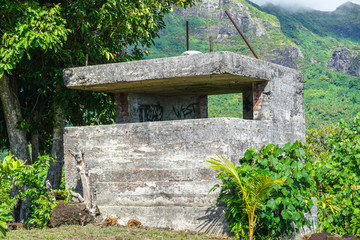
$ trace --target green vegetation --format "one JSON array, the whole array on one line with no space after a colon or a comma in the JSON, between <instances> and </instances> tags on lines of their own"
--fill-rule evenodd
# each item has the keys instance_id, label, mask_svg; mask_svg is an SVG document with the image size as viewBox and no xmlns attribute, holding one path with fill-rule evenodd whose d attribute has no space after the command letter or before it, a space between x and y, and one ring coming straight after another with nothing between
<instances>
[{"instance_id":1,"label":"green vegetation","mask_svg":"<svg viewBox=\"0 0 360 240\"><path fill-rule=\"evenodd\" d=\"M22 168L27 167L22 164L20 160L10 155L3 159L0 163L0 230L2 234L6 236L7 222L14 220L10 214L13 207L16 202L16 197L13 199L10 198L10 194L12 179L11 175L15 172Z\"/></svg>"},{"instance_id":2,"label":"green vegetation","mask_svg":"<svg viewBox=\"0 0 360 240\"><path fill-rule=\"evenodd\" d=\"M252 238L252 234L258 239L281 238L285 233L290 235L300 227L310 223L304 217L304 213L309 213L313 204L312 197L316 197L318 206L318 232L324 230L330 233L336 233L340 235L349 234L360 236L359 228L360 224L360 133L360 114L359 112L351 124L347 124L342 118L338 126L331 126L321 129L308 131L307 141L309 142L309 147L305 146L299 142L285 144L282 148L276 145L270 144L261 148L258 153L253 147L246 151L243 158L239 159L239 166L235 166L228 160L220 155L220 160L206 160L211 163L211 168L220 171L217 177L223 183L215 185L212 190L220 188L218 203L225 202L227 207L226 216L229 222L229 228L237 238ZM256 186L261 183L259 176L268 179L286 179L286 185L271 186L275 189L270 199L257 202L262 207L256 212L251 212L255 217L250 217L246 200L252 198L252 192L256 191ZM252 232L255 224L259 226ZM253 179L258 179L255 185ZM255 222L250 220L255 218ZM250 221L253 225L248 225ZM291 227L293 223L296 227Z\"/></svg>"},{"instance_id":3,"label":"green vegetation","mask_svg":"<svg viewBox=\"0 0 360 240\"><path fill-rule=\"evenodd\" d=\"M246 213L248 220L248 227L247 225L249 240L254 239L254 233L258 218L258 212L264 211L266 202L274 191L277 185L285 185L287 180L281 179L273 179L267 175L263 175L254 171L249 171L249 166L243 164L241 167L237 167L229 160L220 155L218 159L207 159L206 161L213 164L209 166L213 170L219 170L219 178L233 189L235 197L224 197L227 195L222 195L219 200L223 200L227 202L227 206L233 205L232 208L236 209L236 214L241 211ZM232 232L234 232L238 239L240 236L240 231L244 235L242 222L238 222L235 227L230 227ZM216 185L213 189L215 189L220 186ZM225 189L222 186L222 191ZM230 211L234 214L234 211Z\"/></svg>"},{"instance_id":4,"label":"green vegetation","mask_svg":"<svg viewBox=\"0 0 360 240\"><path fill-rule=\"evenodd\" d=\"M305 100L305 113L307 124L307 128L317 128L323 125L335 124L339 118L344 118L347 122L358 112L360 112L360 97L359 93L360 87L360 78L350 76L346 74L330 70L324 66L320 65L313 65L309 66L305 66L300 68L304 73L304 86L305 90L304 94Z\"/></svg>"},{"instance_id":5,"label":"green vegetation","mask_svg":"<svg viewBox=\"0 0 360 240\"><path fill-rule=\"evenodd\" d=\"M243 111L242 106L243 108L242 101L242 94L225 94L223 95L214 95L208 96L208 115L210 118L221 117L234 117L241 118L243 117L242 113ZM226 103L226 106L224 106L224 103Z\"/></svg>"},{"instance_id":6,"label":"green vegetation","mask_svg":"<svg viewBox=\"0 0 360 240\"><path fill-rule=\"evenodd\" d=\"M26 225L32 227L41 228L45 227L50 219L50 214L52 210L57 204L58 199L55 198L55 195L60 196L64 200L68 200L70 196L68 192L60 189L52 190L47 188L45 182L50 161L51 160L49 156L40 156L37 162L31 165L23 165L20 160L11 155L9 155L4 158L2 163L0 163L0 206L0 230L4 230L7 227L5 222L11 221L14 219L8 214L15 206L19 200L30 199L30 205L28 209L28 215ZM15 184L17 193L11 198L11 184ZM62 189L64 188L62 184Z\"/></svg>"},{"instance_id":7,"label":"green vegetation","mask_svg":"<svg viewBox=\"0 0 360 240\"><path fill-rule=\"evenodd\" d=\"M339 46L344 46L351 50L360 52L360 39L358 22L360 14L360 6L348 3L334 12L306 11L288 11L272 5L268 5L262 9L270 14L275 15L279 20L281 24L281 31L298 46L299 46L307 61L302 64L299 69L304 75L304 87L306 123L309 129L336 123L338 119L343 118L348 121L360 110L359 97L360 78L331 70L326 66L330 59L334 50ZM315 60L315 63L311 64L310 62Z\"/></svg>"},{"instance_id":8,"label":"green vegetation","mask_svg":"<svg viewBox=\"0 0 360 240\"><path fill-rule=\"evenodd\" d=\"M314 163L308 149L299 142L285 144L283 148L272 144L265 146L258 152L251 147L239 161L240 165L235 167L236 171L240 177L241 181L248 183L249 176L265 176L269 179L285 179L287 184L284 186L279 186L275 187L276 191L272 194L272 198L268 201L262 201L262 211L258 212L257 217L258 226L254 234L257 239L278 238L282 237L284 233L290 234L295 230L289 227L293 221L297 228L308 223L304 218L304 212L309 212L313 204L311 198L314 187L313 177L311 171ZM248 229L246 215L242 209L241 205L243 201L236 190L238 184L232 179L221 173L217 176L222 182L222 186L216 185L214 188L220 187L221 191L217 202L225 201L228 208L226 215L229 222L229 229L238 237L246 238Z\"/></svg>"},{"instance_id":9,"label":"green vegetation","mask_svg":"<svg viewBox=\"0 0 360 240\"><path fill-rule=\"evenodd\" d=\"M326 158L320 156L317 160L315 179L317 188L317 195L320 201L331 195L333 196L333 201L331 204L337 206L338 211L330 212L328 208L324 208L322 213L318 212L320 223L326 231L339 233L341 235L346 234L359 234L358 229L360 223L359 219L360 207L360 173L359 169L360 163L360 112L355 119L348 125L344 120L340 121L338 130L326 138L326 142L324 150L327 156Z\"/></svg>"},{"instance_id":10,"label":"green vegetation","mask_svg":"<svg viewBox=\"0 0 360 240\"><path fill-rule=\"evenodd\" d=\"M359 40L360 36L360 26L357 24L360 20L360 9L358 5L350 3L346 3L333 12L324 12L313 10L305 9L297 11L289 11L270 4L264 7L263 10L270 14L275 15L280 20L283 32L287 35L294 34L294 29L302 25L310 31L322 37L330 36L337 39L346 38Z\"/></svg>"}]
</instances>

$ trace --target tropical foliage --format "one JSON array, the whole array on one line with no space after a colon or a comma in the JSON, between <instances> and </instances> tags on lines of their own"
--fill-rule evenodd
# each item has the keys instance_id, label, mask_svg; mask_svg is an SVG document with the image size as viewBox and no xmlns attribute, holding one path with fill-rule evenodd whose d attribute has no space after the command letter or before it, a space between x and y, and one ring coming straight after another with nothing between
<instances>
[{"instance_id":1,"label":"tropical foliage","mask_svg":"<svg viewBox=\"0 0 360 240\"><path fill-rule=\"evenodd\" d=\"M253 148L248 149L245 153L243 158L239 159L239 167L235 165L227 159L221 156L217 159L206 160L211 163L211 168L219 171L218 177L222 184L215 185L212 190L220 188L218 203L225 202L227 209L226 214L231 232L238 238L254 235L257 239L280 238L298 231L301 226L310 224L309 220L305 218L305 214L310 212L315 199L317 206L318 231L325 231L341 235L348 234L354 234L360 236L359 228L360 224L360 171L360 112L349 125L342 119L337 126L331 126L321 129L308 131L307 137L308 147L299 142L288 143L281 147L271 144L264 146L258 151ZM260 211L248 211L247 206L252 206L255 210L254 205L246 204L244 197L252 198L251 191L256 192L256 184L261 185L264 179L286 179L286 185L274 186L272 196L269 200L263 201L259 206ZM246 233L254 224L258 225L252 232ZM249 215L256 213L254 218L249 217ZM256 179L256 183L252 181Z\"/></svg>"},{"instance_id":2,"label":"tropical foliage","mask_svg":"<svg viewBox=\"0 0 360 240\"><path fill-rule=\"evenodd\" d=\"M281 186L274 186L275 191L269 201L263 202L262 206L262 210L257 216L257 220L258 226L256 232L253 232L256 237L262 239L268 237L279 237L286 232L290 234L295 231L300 227L310 223L304 217L304 212L309 212L313 204L311 197L313 192L315 191L313 177L311 173L314 164L310 152L304 145L299 142L285 144L283 148L272 144L265 146L258 152L253 148L247 150L243 158L239 159L240 166L236 166L235 169L239 176L244 177L244 179L257 179L258 183L266 179L276 179L282 181L286 179L286 186L283 181ZM228 178L223 174L219 174L218 177L222 181L221 192L217 202L225 201L228 208L226 215L229 221L229 229L239 237L245 237L246 227L246 219L239 204L242 200L233 190L236 185L233 178ZM296 228L289 227L293 221ZM246 184L253 181L246 180ZM214 188L221 187L217 184Z\"/></svg>"},{"instance_id":3,"label":"tropical foliage","mask_svg":"<svg viewBox=\"0 0 360 240\"><path fill-rule=\"evenodd\" d=\"M47 172L51 158L48 156L40 156L38 161L31 165L23 165L20 160L9 154L0 164L0 212L0 229L5 230L7 227L6 222L14 220L9 214L12 210L19 200L23 200L28 197L30 200L30 205L28 209L29 215L27 219L27 225L32 227L41 228L45 227L50 219L50 214L53 208L56 206L59 199L68 200L70 196L68 192L64 190L64 186L60 189L54 190L50 189L45 184ZM19 190L14 196L11 196L11 184L15 184Z\"/></svg>"},{"instance_id":4,"label":"tropical foliage","mask_svg":"<svg viewBox=\"0 0 360 240\"><path fill-rule=\"evenodd\" d=\"M207 159L207 161L213 165L207 166L211 168L211 169L219 171L219 179L229 178L226 180L231 181L235 184L234 189L235 193L240 201L236 201L237 208L241 209L246 213L248 220L248 235L250 240L253 239L255 229L258 217L257 213L265 208L266 202L275 189L277 185L287 184L285 179L273 179L266 175L256 174L256 172L248 172L248 169L239 167L241 168L236 169L235 165L229 160L219 155L220 160L214 159ZM238 234L239 229L235 232Z\"/></svg>"},{"instance_id":5,"label":"tropical foliage","mask_svg":"<svg viewBox=\"0 0 360 240\"><path fill-rule=\"evenodd\" d=\"M349 124L342 120L340 121L338 129L335 133L331 134L326 137L326 144L324 148L325 155L318 155L316 169L315 179L319 201L322 205L321 211L318 213L320 225L325 230L331 232L336 232L341 235L345 234L357 234L360 236L358 231L360 206L360 188L359 184L360 180L360 133L360 112L353 121Z\"/></svg>"},{"instance_id":6,"label":"tropical foliage","mask_svg":"<svg viewBox=\"0 0 360 240\"><path fill-rule=\"evenodd\" d=\"M0 230L2 234L6 236L7 222L14 220L10 214L9 214L14 206L16 202L17 197L10 199L10 194L12 179L12 175L21 168L28 167L28 166L22 164L20 160L11 155L9 155L0 161Z\"/></svg>"}]
</instances>

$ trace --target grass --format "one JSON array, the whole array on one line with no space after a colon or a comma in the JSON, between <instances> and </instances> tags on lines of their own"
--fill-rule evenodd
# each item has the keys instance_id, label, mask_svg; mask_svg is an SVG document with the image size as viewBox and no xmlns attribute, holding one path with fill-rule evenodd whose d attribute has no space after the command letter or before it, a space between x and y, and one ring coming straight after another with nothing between
<instances>
[{"instance_id":1,"label":"grass","mask_svg":"<svg viewBox=\"0 0 360 240\"><path fill-rule=\"evenodd\" d=\"M136 240L134 239L149 240L157 239L165 240L169 239L174 240L186 239L193 240L200 240L211 239L215 240L226 239L233 240L234 238L219 236L215 236L204 234L184 231L162 230L145 227L137 228L115 227L109 227L103 228L93 225L82 226L68 225L66 226L62 226L58 228L37 229L27 230L16 230L8 232L6 239L20 239L35 240L46 239L57 239L61 240L70 239L103 240Z\"/></svg>"}]
</instances>

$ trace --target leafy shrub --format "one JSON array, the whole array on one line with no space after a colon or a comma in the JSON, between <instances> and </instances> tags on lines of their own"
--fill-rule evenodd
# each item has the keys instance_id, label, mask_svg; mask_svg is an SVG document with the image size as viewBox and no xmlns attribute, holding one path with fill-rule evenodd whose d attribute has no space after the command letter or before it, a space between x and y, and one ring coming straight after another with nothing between
<instances>
[{"instance_id":1,"label":"leafy shrub","mask_svg":"<svg viewBox=\"0 0 360 240\"><path fill-rule=\"evenodd\" d=\"M7 222L13 220L12 216L8 215L16 204L17 197L14 197L14 199L10 199L11 183L12 179L11 175L18 171L25 166L21 162L20 160L11 155L7 155L0 164L0 221L0 230L2 234L6 236Z\"/></svg>"},{"instance_id":2,"label":"leafy shrub","mask_svg":"<svg viewBox=\"0 0 360 240\"><path fill-rule=\"evenodd\" d=\"M235 165L227 159L219 155L220 160L214 159L207 159L207 161L213 165L208 166L214 170L219 170L222 179L226 178L236 185L234 189L234 195L237 195L238 201L234 204L237 204L237 208L241 209L248 216L248 235L250 240L252 240L254 233L258 217L257 212L264 210L266 202L278 184L279 185L286 184L285 179L273 179L268 176L259 174L255 172L248 172L246 168L239 167L236 169ZM241 175L237 172L243 173Z\"/></svg>"},{"instance_id":3,"label":"leafy shrub","mask_svg":"<svg viewBox=\"0 0 360 240\"><path fill-rule=\"evenodd\" d=\"M341 235L346 234L356 234L360 236L359 228L360 224L360 188L359 184L360 180L360 112L351 124L347 124L344 120L340 120L339 127L339 131L328 136L326 144L328 151L328 156L324 159L318 158L316 173L315 178L317 188L317 192L321 199L322 195L330 194L333 196L334 203L339 207L339 211L329 214L325 211L321 215L321 224L327 232L335 232Z\"/></svg>"},{"instance_id":4,"label":"leafy shrub","mask_svg":"<svg viewBox=\"0 0 360 240\"><path fill-rule=\"evenodd\" d=\"M264 206L263 211L259 212L257 218L258 226L255 233L256 238L260 239L281 237L284 233L291 234L298 229L290 227L293 222L297 228L311 223L304 218L304 212L309 212L313 204L311 198L312 194L315 190L313 175L315 174L314 165L310 151L302 143L298 141L294 143L288 143L282 148L274 144L264 145L258 153L253 147L246 151L244 157L239 160L240 166L235 167L237 172L241 177L248 174L267 176L273 179L278 179L285 178L288 185L275 187L276 191L273 196ZM227 178L222 174L217 175L222 182L221 186L217 185L213 188L221 187L218 203L222 201L226 203L227 210L225 215L229 222L229 227L236 237L245 237L247 217L239 206L242 200L234 190L236 186L231 178Z\"/></svg>"},{"instance_id":5,"label":"leafy shrub","mask_svg":"<svg viewBox=\"0 0 360 240\"><path fill-rule=\"evenodd\" d=\"M1 184L0 190L1 196L0 200L4 203L0 207L5 212L10 212L13 208L18 200L25 200L28 196L31 204L30 207L30 214L27 219L27 223L32 227L41 228L45 227L50 219L52 210L57 204L57 200L55 196L59 196L63 199L68 200L70 196L66 190L51 190L47 188L45 183L49 166L49 163L51 159L49 156L40 156L36 162L31 167L23 168L19 168L15 171L8 171L7 174L2 174L0 178ZM10 199L10 187L12 182L21 190L15 197ZM7 159L14 159L14 156L8 156ZM16 160L18 165L20 164L20 160ZM6 221L13 220L8 218Z\"/></svg>"}]
</instances>

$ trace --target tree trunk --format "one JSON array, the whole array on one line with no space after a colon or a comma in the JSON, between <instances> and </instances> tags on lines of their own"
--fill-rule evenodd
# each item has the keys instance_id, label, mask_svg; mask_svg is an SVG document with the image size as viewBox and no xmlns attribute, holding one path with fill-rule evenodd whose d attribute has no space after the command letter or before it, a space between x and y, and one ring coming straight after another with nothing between
<instances>
[{"instance_id":1,"label":"tree trunk","mask_svg":"<svg viewBox=\"0 0 360 240\"><path fill-rule=\"evenodd\" d=\"M25 130L21 129L17 127L18 122L20 121L22 117L19 99L18 100L17 93L16 84L15 80L10 81L7 75L4 73L3 77L0 80L0 94L6 125L9 140L10 144L10 148L13 155L18 158L23 162L27 161L29 162L30 158L27 139Z\"/></svg>"},{"instance_id":2,"label":"tree trunk","mask_svg":"<svg viewBox=\"0 0 360 240\"><path fill-rule=\"evenodd\" d=\"M63 136L64 130L66 123L65 119L63 117L63 110L59 107L55 110L55 114L54 116L55 124L53 132L53 140L52 145L51 156L53 159L50 163L50 167L48 171L47 180L49 180L53 188L54 189L58 189L60 186L62 174L62 170L64 162Z\"/></svg>"},{"instance_id":3,"label":"tree trunk","mask_svg":"<svg viewBox=\"0 0 360 240\"><path fill-rule=\"evenodd\" d=\"M4 74L0 79L0 96L2 104L6 125L9 140L10 144L10 149L12 154L23 162L27 162L30 163L30 158L27 139L25 130L21 129L17 127L18 122L20 121L22 117L19 99L18 100L17 93L17 89L15 80L10 81L5 72ZM14 220L18 222L26 220L29 211L25 211L25 208L29 207L30 203L28 199L25 201L19 202L13 213ZM11 196L16 195L20 190L13 184L11 192Z\"/></svg>"},{"instance_id":4,"label":"tree trunk","mask_svg":"<svg viewBox=\"0 0 360 240\"><path fill-rule=\"evenodd\" d=\"M39 152L39 135L38 130L36 130L32 133L31 138L31 145L32 151L31 156L32 154L31 160L32 158L32 163L34 163L38 160Z\"/></svg>"},{"instance_id":5,"label":"tree trunk","mask_svg":"<svg viewBox=\"0 0 360 240\"><path fill-rule=\"evenodd\" d=\"M327 208L323 208L323 214L320 227L320 234L322 232L325 219L326 209Z\"/></svg>"},{"instance_id":6,"label":"tree trunk","mask_svg":"<svg viewBox=\"0 0 360 240\"><path fill-rule=\"evenodd\" d=\"M77 164L76 168L80 175L81 182L82 184L83 196L83 200L89 212L94 219L97 211L96 196L95 192L91 190L91 183L89 173L86 162L85 162L83 149L80 145L76 145L75 147L75 151L70 150L70 152Z\"/></svg>"}]
</instances>

